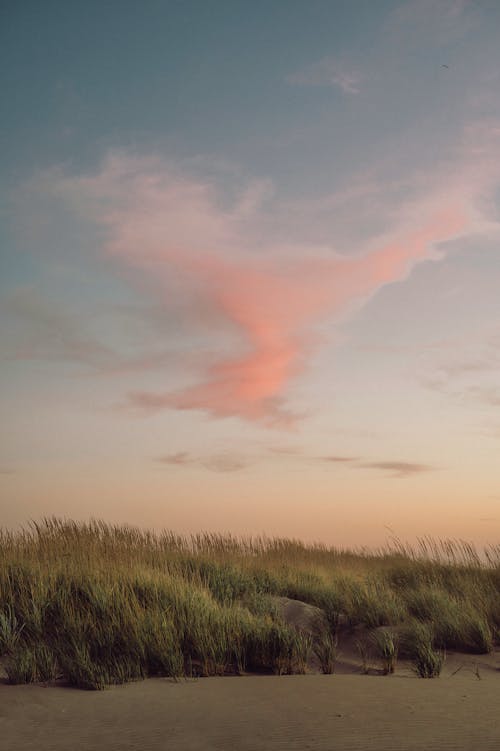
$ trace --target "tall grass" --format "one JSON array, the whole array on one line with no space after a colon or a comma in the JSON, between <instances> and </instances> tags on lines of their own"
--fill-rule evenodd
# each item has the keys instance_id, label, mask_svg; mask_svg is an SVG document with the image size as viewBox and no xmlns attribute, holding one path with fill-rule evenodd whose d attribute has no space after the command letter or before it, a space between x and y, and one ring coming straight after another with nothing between
<instances>
[{"instance_id":1,"label":"tall grass","mask_svg":"<svg viewBox=\"0 0 500 751\"><path fill-rule=\"evenodd\" d=\"M432 623L426 623L416 619L412 619L406 625L401 637L404 648L412 660L413 664L413 668L419 677L424 678L434 678L440 675L445 658L445 651L435 647L435 635Z\"/></svg>"},{"instance_id":2,"label":"tall grass","mask_svg":"<svg viewBox=\"0 0 500 751\"><path fill-rule=\"evenodd\" d=\"M372 640L382 663L382 673L386 675L394 673L397 661L399 642L398 633L386 628L377 629L372 632Z\"/></svg>"},{"instance_id":3,"label":"tall grass","mask_svg":"<svg viewBox=\"0 0 500 751\"><path fill-rule=\"evenodd\" d=\"M468 543L421 541L415 549L397 542L376 552L342 550L285 539L252 538L242 539L229 535L205 534L183 537L167 531L160 534L94 521L85 523L48 518L19 532L0 531L0 649L10 682L51 681L59 677L81 688L98 688L151 675L180 676L268 671L280 674L306 671L311 654L315 654L324 672L333 672L338 641L346 629L372 630L388 673L395 667L397 629L413 624L408 631L428 662L448 648L485 653L500 639L500 547L490 548L481 555ZM324 615L309 634L284 621L276 604L278 596L297 599L321 609ZM432 635L422 641L422 633Z\"/></svg>"}]
</instances>

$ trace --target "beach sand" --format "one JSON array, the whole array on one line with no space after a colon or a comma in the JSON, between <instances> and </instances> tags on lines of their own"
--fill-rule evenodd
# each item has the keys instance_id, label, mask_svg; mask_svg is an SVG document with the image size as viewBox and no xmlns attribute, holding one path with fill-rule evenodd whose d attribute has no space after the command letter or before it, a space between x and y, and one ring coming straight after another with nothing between
<instances>
[{"instance_id":1,"label":"beach sand","mask_svg":"<svg viewBox=\"0 0 500 751\"><path fill-rule=\"evenodd\" d=\"M406 751L411 749L467 751L498 751L500 747L500 675L498 654L475 660L470 656L455 656L447 662L441 677L431 680L419 679L403 666L392 676L354 674L346 666L343 673L330 675L220 677L174 681L160 678L114 687L101 692L88 692L61 686L18 686L0 685L0 748L4 751L93 751L99 749L114 751L233 751L315 750Z\"/></svg>"}]
</instances>

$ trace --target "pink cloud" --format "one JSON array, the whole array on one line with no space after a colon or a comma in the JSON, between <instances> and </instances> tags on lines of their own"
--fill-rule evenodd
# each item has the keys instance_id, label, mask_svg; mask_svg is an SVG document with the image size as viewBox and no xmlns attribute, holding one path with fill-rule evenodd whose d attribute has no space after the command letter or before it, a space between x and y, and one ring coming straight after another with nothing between
<instances>
[{"instance_id":1,"label":"pink cloud","mask_svg":"<svg viewBox=\"0 0 500 751\"><path fill-rule=\"evenodd\" d=\"M214 348L197 383L173 392L153 393L136 390L129 396L133 404L148 411L162 408L201 409L216 417L236 416L275 425L290 425L296 417L286 406L286 386L306 368L311 351L318 345L314 326L326 319L338 320L387 284L405 279L416 263L437 258L437 247L475 229L477 221L470 195L465 195L457 186L429 194L418 204L414 203L399 227L392 229L382 240L353 256L342 256L327 248L303 243L298 246L262 242L260 231L260 204L269 194L269 183L253 184L229 209L221 205L212 186L180 174L160 160L135 159L122 155L111 156L96 176L59 180L59 188L107 228L106 251L117 260L152 279L167 308L179 294L205 300L216 313L211 323L216 330L206 330L206 341Z\"/></svg>"},{"instance_id":2,"label":"pink cloud","mask_svg":"<svg viewBox=\"0 0 500 751\"><path fill-rule=\"evenodd\" d=\"M262 419L268 422L287 422L291 419L282 406L282 396L289 381L305 367L308 353L314 342L313 324L325 316L341 313L354 302L365 299L383 285L404 278L414 263L429 257L433 243L450 239L461 232L467 223L462 212L449 210L430 218L426 227L395 239L390 243L368 254L353 258L334 257L327 259L290 260L284 269L273 260L236 259L231 261L210 254L200 259L189 254L165 253L165 257L184 271L210 296L215 306L238 328L245 350L236 356L223 356L209 368L202 383L175 393L155 395L138 393L133 395L134 402L144 407L175 407L179 409L204 409L217 416L239 415L251 419Z\"/></svg>"}]
</instances>

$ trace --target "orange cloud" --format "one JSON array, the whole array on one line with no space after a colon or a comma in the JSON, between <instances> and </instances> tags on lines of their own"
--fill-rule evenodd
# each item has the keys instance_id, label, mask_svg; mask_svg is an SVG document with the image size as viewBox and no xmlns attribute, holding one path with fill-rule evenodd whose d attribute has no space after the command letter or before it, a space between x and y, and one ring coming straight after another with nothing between
<instances>
[{"instance_id":1,"label":"orange cloud","mask_svg":"<svg viewBox=\"0 0 500 751\"><path fill-rule=\"evenodd\" d=\"M314 342L313 324L326 316L340 313L357 301L364 300L385 284L405 278L415 263L430 257L433 245L451 239L466 228L464 212L448 210L429 219L426 226L402 236L379 249L355 258L316 259L293 261L283 270L272 260L257 263L250 259L230 261L215 257L198 264L185 256L175 257L175 262L198 283L222 313L238 328L245 351L237 356L223 356L208 368L204 382L179 392L161 395L133 394L133 402L145 407L175 407L179 409L203 409L217 416L239 415L249 419L259 419L273 423L287 423L294 418L283 407L282 399L287 383L305 367L307 355Z\"/></svg>"},{"instance_id":2,"label":"orange cloud","mask_svg":"<svg viewBox=\"0 0 500 751\"><path fill-rule=\"evenodd\" d=\"M290 425L296 417L288 408L285 401L287 384L306 368L309 354L316 344L315 325L328 318L335 320L373 295L381 286L404 279L416 263L435 257L436 246L456 238L470 229L473 223L466 200L458 195L438 195L415 209L413 218L370 249L353 256L340 256L329 248L309 246L289 247L253 243L259 223L259 184L251 188L229 211L219 207L212 187L180 176L161 164L114 155L105 165L101 173L93 177L60 181L66 194L85 204L108 229L107 251L114 257L154 279L167 307L179 291L206 300L216 313L214 326L224 328L234 337L230 347L216 339L221 330L205 332L214 349L198 383L173 392L151 393L137 389L129 396L133 404L148 411L162 408L199 409L217 417L234 416L276 425ZM269 185L262 187L268 195Z\"/></svg>"}]
</instances>

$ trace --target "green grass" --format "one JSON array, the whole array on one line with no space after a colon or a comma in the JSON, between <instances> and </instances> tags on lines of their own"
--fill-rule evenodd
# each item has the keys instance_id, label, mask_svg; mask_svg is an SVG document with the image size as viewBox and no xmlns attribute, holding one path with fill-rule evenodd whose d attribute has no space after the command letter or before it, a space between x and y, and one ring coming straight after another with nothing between
<instances>
[{"instance_id":1,"label":"green grass","mask_svg":"<svg viewBox=\"0 0 500 751\"><path fill-rule=\"evenodd\" d=\"M440 675L445 659L446 654L444 649L440 649L435 647L436 637L432 623L422 621L415 619L407 623L401 637L405 650L412 660L413 668L418 676L422 678L434 678Z\"/></svg>"},{"instance_id":2,"label":"green grass","mask_svg":"<svg viewBox=\"0 0 500 751\"><path fill-rule=\"evenodd\" d=\"M321 545L307 545L295 540L258 538L240 539L227 535L206 534L184 537L168 532L155 534L124 526L112 526L96 520L85 524L49 519L16 533L0 531L0 657L4 657L8 678L13 683L63 679L77 687L95 689L153 675L172 676L239 674L245 672L304 673L311 655L315 654L323 673L334 671L337 644L346 630L359 629L370 637L386 673L395 670L398 632L406 634L401 646L411 654L418 674L425 678L439 675L444 651L454 649L478 653L490 651L500 638L500 547L490 548L481 555L468 543L422 541L416 549L396 543L390 548L371 553L336 549ZM276 597L299 599L324 611L312 633L303 632L282 621Z\"/></svg>"},{"instance_id":3,"label":"green grass","mask_svg":"<svg viewBox=\"0 0 500 751\"><path fill-rule=\"evenodd\" d=\"M398 654L399 640L397 633L387 628L382 628L372 631L372 640L378 655L381 660L383 674L387 675L395 672Z\"/></svg>"}]
</instances>

